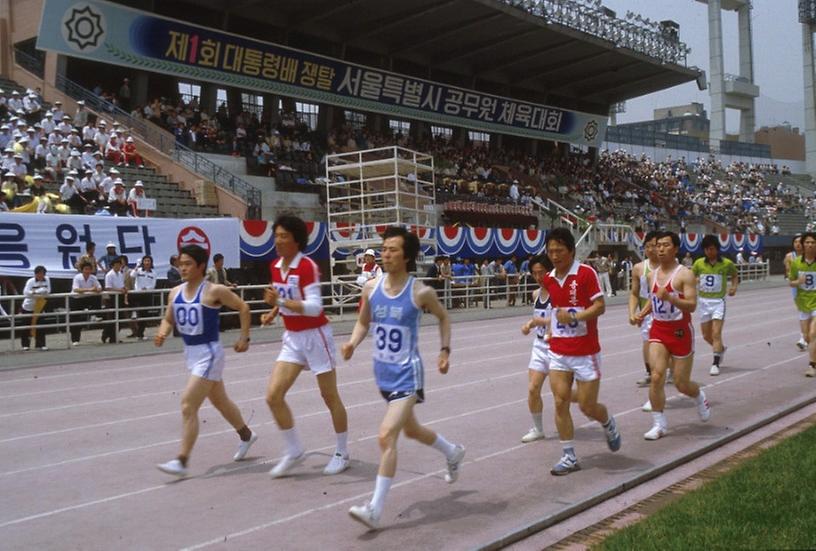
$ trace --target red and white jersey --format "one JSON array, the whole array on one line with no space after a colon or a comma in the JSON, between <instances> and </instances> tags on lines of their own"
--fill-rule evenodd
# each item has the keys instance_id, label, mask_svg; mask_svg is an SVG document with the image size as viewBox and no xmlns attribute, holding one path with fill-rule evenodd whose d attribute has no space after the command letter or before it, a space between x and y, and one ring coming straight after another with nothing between
<instances>
[{"instance_id":1,"label":"red and white jersey","mask_svg":"<svg viewBox=\"0 0 816 551\"><path fill-rule=\"evenodd\" d=\"M329 323L322 308L319 268L313 260L299 252L290 263L287 272L282 270L283 259L279 258L270 264L271 284L278 291L281 302L285 299L302 301L321 305L318 316L310 316L299 314L280 305L280 314L283 318L285 327L289 331L301 331L321 327Z\"/></svg>"},{"instance_id":2,"label":"red and white jersey","mask_svg":"<svg viewBox=\"0 0 816 551\"><path fill-rule=\"evenodd\" d=\"M668 302L657 298L656 293L661 286L657 281L663 271L659 268L653 271L653 275L652 284L650 290L650 297L652 304L652 317L655 322L664 323L673 323L681 322L687 325L691 320L691 314L680 309ZM664 287L672 296L683 299L684 295L674 289L673 284L674 279L677 274L684 266L678 265L671 273Z\"/></svg>"},{"instance_id":3,"label":"red and white jersey","mask_svg":"<svg viewBox=\"0 0 816 551\"><path fill-rule=\"evenodd\" d=\"M575 260L566 277L560 281L556 276L556 270L552 271L544 277L542 282L549 294L552 307L550 350L555 353L568 356L588 356L601 351L597 329L597 318L586 321L576 321L565 324L558 322L556 318L556 309L563 308L575 313L588 309L596 298L604 296L596 270Z\"/></svg>"}]
</instances>

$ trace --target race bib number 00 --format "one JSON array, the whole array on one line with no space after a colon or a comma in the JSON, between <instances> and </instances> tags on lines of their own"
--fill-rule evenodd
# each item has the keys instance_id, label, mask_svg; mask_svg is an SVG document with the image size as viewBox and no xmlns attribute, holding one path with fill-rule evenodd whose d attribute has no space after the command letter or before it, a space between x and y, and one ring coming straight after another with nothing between
<instances>
[{"instance_id":1,"label":"race bib number 00","mask_svg":"<svg viewBox=\"0 0 816 551\"><path fill-rule=\"evenodd\" d=\"M174 304L174 315L177 328L180 334L190 336L195 336L203 334L203 309L200 303L194 304Z\"/></svg>"}]
</instances>

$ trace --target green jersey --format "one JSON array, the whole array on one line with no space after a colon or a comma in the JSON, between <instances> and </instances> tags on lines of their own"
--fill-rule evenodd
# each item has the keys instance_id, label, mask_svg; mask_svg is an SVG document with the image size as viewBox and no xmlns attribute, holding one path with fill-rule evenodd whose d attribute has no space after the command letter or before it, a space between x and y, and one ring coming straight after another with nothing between
<instances>
[{"instance_id":1,"label":"green jersey","mask_svg":"<svg viewBox=\"0 0 816 551\"><path fill-rule=\"evenodd\" d=\"M796 281L803 276L804 282L799 284L797 288L797 292L795 300L796 304L800 311L805 312L812 312L816 311L816 260L811 263L807 263L804 257L801 256L794 259L791 264L789 277L791 281Z\"/></svg>"},{"instance_id":2,"label":"green jersey","mask_svg":"<svg viewBox=\"0 0 816 551\"><path fill-rule=\"evenodd\" d=\"M727 279L734 276L737 272L737 267L730 259L720 259L713 265L704 257L697 259L692 266L692 270L699 281L699 297L706 299L721 299L725 297Z\"/></svg>"}]
</instances>

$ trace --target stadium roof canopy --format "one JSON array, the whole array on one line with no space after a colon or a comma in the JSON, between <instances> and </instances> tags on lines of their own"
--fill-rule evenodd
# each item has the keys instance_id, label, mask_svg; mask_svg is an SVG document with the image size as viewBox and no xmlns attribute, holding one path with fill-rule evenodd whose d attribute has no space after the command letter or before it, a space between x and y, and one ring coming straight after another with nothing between
<instances>
[{"instance_id":1,"label":"stadium roof canopy","mask_svg":"<svg viewBox=\"0 0 816 551\"><path fill-rule=\"evenodd\" d=\"M194 0L163 0L154 4L156 12L246 35L393 71L488 92L561 107L605 114L611 104L695 80L699 70L672 63L662 63L659 59L616 46L612 42L557 24L497 0Z\"/></svg>"}]
</instances>

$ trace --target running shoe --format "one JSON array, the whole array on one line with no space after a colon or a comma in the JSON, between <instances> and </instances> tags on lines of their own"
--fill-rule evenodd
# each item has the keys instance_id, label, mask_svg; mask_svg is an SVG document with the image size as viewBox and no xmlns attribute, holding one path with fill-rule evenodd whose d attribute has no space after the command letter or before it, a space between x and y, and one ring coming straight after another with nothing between
<instances>
[{"instance_id":1,"label":"running shoe","mask_svg":"<svg viewBox=\"0 0 816 551\"><path fill-rule=\"evenodd\" d=\"M642 408L641 408L643 412L653 412L650 400L646 399L648 400L643 404Z\"/></svg>"},{"instance_id":2,"label":"running shoe","mask_svg":"<svg viewBox=\"0 0 816 551\"><path fill-rule=\"evenodd\" d=\"M716 364L712 364L709 371L710 376L717 376L721 373L719 368Z\"/></svg>"},{"instance_id":3,"label":"running shoe","mask_svg":"<svg viewBox=\"0 0 816 551\"><path fill-rule=\"evenodd\" d=\"M268 472L272 478L278 478L283 476L293 468L299 465L305 460L306 456L305 452L301 452L301 455L295 456L286 455Z\"/></svg>"},{"instance_id":4,"label":"running shoe","mask_svg":"<svg viewBox=\"0 0 816 551\"><path fill-rule=\"evenodd\" d=\"M257 441L258 435L252 431L250 438L246 441L241 441L238 449L233 458L234 461L239 461L243 459L246 455L253 444Z\"/></svg>"},{"instance_id":5,"label":"running shoe","mask_svg":"<svg viewBox=\"0 0 816 551\"><path fill-rule=\"evenodd\" d=\"M530 443L535 441L544 439L545 435L543 431L539 431L533 426L521 439L521 443Z\"/></svg>"},{"instance_id":6,"label":"running shoe","mask_svg":"<svg viewBox=\"0 0 816 551\"><path fill-rule=\"evenodd\" d=\"M555 476L562 476L581 469L576 457L565 454L553 467L551 470L551 474Z\"/></svg>"},{"instance_id":7,"label":"running shoe","mask_svg":"<svg viewBox=\"0 0 816 551\"><path fill-rule=\"evenodd\" d=\"M450 484L456 482L460 473L461 464L465 455L465 448L460 445L456 445L454 450L453 457L447 460L447 472L444 477L446 482Z\"/></svg>"},{"instance_id":8,"label":"running shoe","mask_svg":"<svg viewBox=\"0 0 816 551\"><path fill-rule=\"evenodd\" d=\"M187 476L188 472L187 468L178 459L174 459L165 463L156 465L159 470L165 473L182 478Z\"/></svg>"},{"instance_id":9,"label":"running shoe","mask_svg":"<svg viewBox=\"0 0 816 551\"><path fill-rule=\"evenodd\" d=\"M803 340L805 339L800 338L800 339L796 344L797 348L801 351L803 351L807 350L807 343Z\"/></svg>"},{"instance_id":10,"label":"running shoe","mask_svg":"<svg viewBox=\"0 0 816 551\"><path fill-rule=\"evenodd\" d=\"M336 452L323 470L323 475L335 475L340 473L349 468L350 462L349 456Z\"/></svg>"},{"instance_id":11,"label":"running shoe","mask_svg":"<svg viewBox=\"0 0 816 551\"><path fill-rule=\"evenodd\" d=\"M650 386L651 382L651 378L650 374L646 374L644 377L636 381L636 385L641 388Z\"/></svg>"},{"instance_id":12,"label":"running shoe","mask_svg":"<svg viewBox=\"0 0 816 551\"><path fill-rule=\"evenodd\" d=\"M711 415L711 409L707 399L704 393L701 389L700 394L697 404L698 413L702 422L707 422Z\"/></svg>"},{"instance_id":13,"label":"running shoe","mask_svg":"<svg viewBox=\"0 0 816 551\"><path fill-rule=\"evenodd\" d=\"M813 366L809 366L805 373L806 378L807 377L816 377L816 368Z\"/></svg>"},{"instance_id":14,"label":"running shoe","mask_svg":"<svg viewBox=\"0 0 816 551\"><path fill-rule=\"evenodd\" d=\"M609 448L613 453L619 450L621 446L621 436L617 428L615 418L612 416L610 416L610 423L608 427L605 427L607 442Z\"/></svg>"},{"instance_id":15,"label":"running shoe","mask_svg":"<svg viewBox=\"0 0 816 551\"><path fill-rule=\"evenodd\" d=\"M349 510L349 515L355 520L365 525L371 530L377 530L379 527L379 518L375 516L374 510L370 503L367 503L361 506L352 506Z\"/></svg>"},{"instance_id":16,"label":"running shoe","mask_svg":"<svg viewBox=\"0 0 816 551\"><path fill-rule=\"evenodd\" d=\"M655 423L649 431L644 434L644 438L647 440L657 440L665 435L667 428L657 423Z\"/></svg>"}]
</instances>

